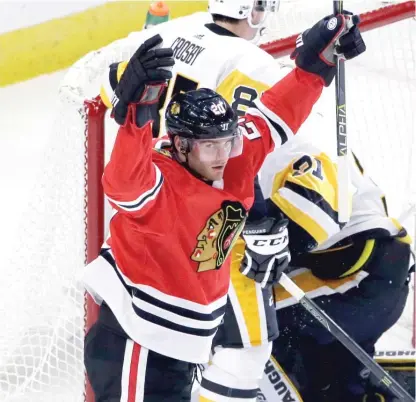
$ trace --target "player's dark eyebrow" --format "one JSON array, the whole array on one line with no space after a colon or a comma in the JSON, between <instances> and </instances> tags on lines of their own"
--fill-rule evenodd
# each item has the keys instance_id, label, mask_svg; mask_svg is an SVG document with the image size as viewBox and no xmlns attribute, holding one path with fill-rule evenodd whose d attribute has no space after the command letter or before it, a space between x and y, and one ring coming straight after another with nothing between
<instances>
[{"instance_id":1,"label":"player's dark eyebrow","mask_svg":"<svg viewBox=\"0 0 416 402\"><path fill-rule=\"evenodd\" d=\"M219 224L214 218L210 218L209 223L212 224L218 225Z\"/></svg>"}]
</instances>

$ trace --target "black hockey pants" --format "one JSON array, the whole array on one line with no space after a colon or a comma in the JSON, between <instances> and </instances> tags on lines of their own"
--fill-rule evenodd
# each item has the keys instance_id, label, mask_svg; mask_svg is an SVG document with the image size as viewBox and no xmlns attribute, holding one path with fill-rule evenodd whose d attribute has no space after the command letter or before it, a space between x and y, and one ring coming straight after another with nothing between
<instances>
[{"instance_id":1,"label":"black hockey pants","mask_svg":"<svg viewBox=\"0 0 416 402\"><path fill-rule=\"evenodd\" d=\"M107 305L103 304L100 309L99 319L90 329L85 338L84 355L84 361L88 377L94 392L96 402L190 402L193 379L196 365L167 357L147 349L129 339L118 323L115 317Z\"/></svg>"}]
</instances>

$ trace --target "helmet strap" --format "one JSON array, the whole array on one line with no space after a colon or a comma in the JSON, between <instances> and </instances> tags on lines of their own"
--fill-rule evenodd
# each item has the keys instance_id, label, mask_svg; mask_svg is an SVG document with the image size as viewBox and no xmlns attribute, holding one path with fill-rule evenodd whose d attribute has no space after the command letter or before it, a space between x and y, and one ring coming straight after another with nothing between
<instances>
[{"instance_id":1,"label":"helmet strap","mask_svg":"<svg viewBox=\"0 0 416 402\"><path fill-rule=\"evenodd\" d=\"M247 18L248 25L252 28L257 29L261 29L263 26L266 20L267 13L264 14L263 20L258 23L259 24L254 24L253 21L253 15L254 7L249 14Z\"/></svg>"}]
</instances>

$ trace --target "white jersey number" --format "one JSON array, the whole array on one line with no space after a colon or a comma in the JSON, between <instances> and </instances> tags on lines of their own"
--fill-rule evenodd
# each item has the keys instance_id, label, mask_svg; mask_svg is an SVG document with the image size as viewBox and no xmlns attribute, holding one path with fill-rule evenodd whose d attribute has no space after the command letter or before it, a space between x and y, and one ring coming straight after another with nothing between
<instances>
[{"instance_id":1,"label":"white jersey number","mask_svg":"<svg viewBox=\"0 0 416 402\"><path fill-rule=\"evenodd\" d=\"M249 140L253 140L261 137L261 135L254 122L250 121L246 122L243 120L242 122L240 119L239 126L242 131L243 135L249 139Z\"/></svg>"}]
</instances>

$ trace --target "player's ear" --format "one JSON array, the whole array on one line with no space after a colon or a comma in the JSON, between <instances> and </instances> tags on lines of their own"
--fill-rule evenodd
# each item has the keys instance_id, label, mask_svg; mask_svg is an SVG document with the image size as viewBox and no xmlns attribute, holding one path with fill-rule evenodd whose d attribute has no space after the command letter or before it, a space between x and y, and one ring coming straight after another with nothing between
<instances>
[{"instance_id":1,"label":"player's ear","mask_svg":"<svg viewBox=\"0 0 416 402\"><path fill-rule=\"evenodd\" d=\"M175 151L180 152L180 138L178 136L174 136L173 139L173 147Z\"/></svg>"},{"instance_id":2,"label":"player's ear","mask_svg":"<svg viewBox=\"0 0 416 402\"><path fill-rule=\"evenodd\" d=\"M177 151L178 154L186 155L188 153L187 150L187 145L188 145L186 140L177 136L176 135L173 139L173 144L175 151Z\"/></svg>"},{"instance_id":3,"label":"player's ear","mask_svg":"<svg viewBox=\"0 0 416 402\"><path fill-rule=\"evenodd\" d=\"M178 145L179 152L183 154L187 154L190 150L189 149L189 145L187 140L183 138L178 137L179 141L179 147Z\"/></svg>"}]
</instances>

